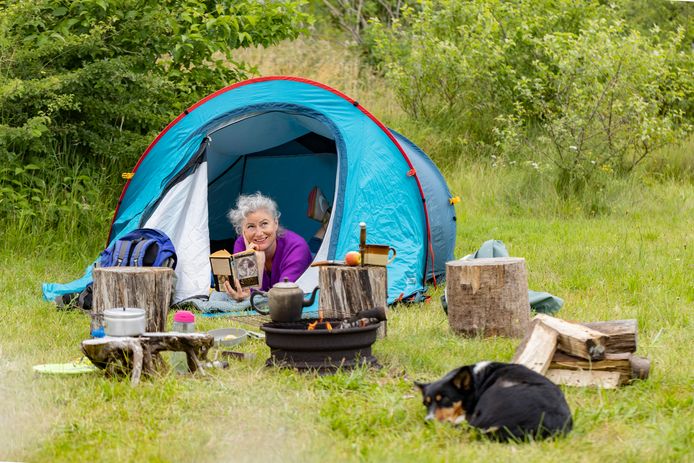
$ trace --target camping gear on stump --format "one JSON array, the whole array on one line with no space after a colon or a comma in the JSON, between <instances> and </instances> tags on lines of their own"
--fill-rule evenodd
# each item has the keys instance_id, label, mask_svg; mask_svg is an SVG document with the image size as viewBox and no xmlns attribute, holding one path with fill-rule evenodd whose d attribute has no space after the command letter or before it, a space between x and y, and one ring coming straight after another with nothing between
<instances>
[{"instance_id":1,"label":"camping gear on stump","mask_svg":"<svg viewBox=\"0 0 694 463\"><path fill-rule=\"evenodd\" d=\"M395 249L392 247L387 245L369 244L365 245L362 260L362 265L372 265L385 267L393 262L397 254ZM389 254L392 250L392 256Z\"/></svg>"},{"instance_id":2,"label":"camping gear on stump","mask_svg":"<svg viewBox=\"0 0 694 463\"><path fill-rule=\"evenodd\" d=\"M104 331L106 336L137 336L143 334L146 330L146 325L145 310L138 308L127 308L117 308L107 309L103 311L104 325Z\"/></svg>"},{"instance_id":3,"label":"camping gear on stump","mask_svg":"<svg viewBox=\"0 0 694 463\"><path fill-rule=\"evenodd\" d=\"M572 386L596 386L604 388L613 388L626 384L635 379L646 379L650 372L650 361L646 358L640 357L633 354L636 350L637 326L636 320L621 320L586 323L573 323L539 313L533 320L528 332L516 351L512 362L521 364L546 376L555 383Z\"/></svg>"},{"instance_id":4,"label":"camping gear on stump","mask_svg":"<svg viewBox=\"0 0 694 463\"><path fill-rule=\"evenodd\" d=\"M162 332L166 330L166 321L168 310L171 302L174 274L173 269L162 267L109 267L94 269L94 306L92 312L92 321L91 330L96 329L103 324L103 316L104 310L112 308L135 307L144 309L146 313L146 332Z\"/></svg>"},{"instance_id":5,"label":"camping gear on stump","mask_svg":"<svg viewBox=\"0 0 694 463\"><path fill-rule=\"evenodd\" d=\"M166 365L161 356L160 352L164 351L185 352L189 371L205 374L203 366L207 359L207 353L213 346L214 341L213 336L203 333L172 333L146 333L138 337L109 337L90 339L82 342L81 349L94 365L104 370L108 376L114 376L131 375L131 385L136 386L139 382L142 374L149 375L166 371Z\"/></svg>"},{"instance_id":6,"label":"camping gear on stump","mask_svg":"<svg viewBox=\"0 0 694 463\"><path fill-rule=\"evenodd\" d=\"M304 292L297 284L290 282L286 277L283 282L276 283L267 293L262 291L254 291L250 298L251 307L259 313L263 315L270 315L272 320L276 322L289 322L301 319L303 308L313 305L316 294L319 288L315 287L312 292L309 300L304 300ZM269 310L262 309L254 304L254 299L258 294L269 298L268 304Z\"/></svg>"},{"instance_id":7,"label":"camping gear on stump","mask_svg":"<svg viewBox=\"0 0 694 463\"><path fill-rule=\"evenodd\" d=\"M446 265L447 292L448 300L448 316L449 324L455 332L466 335L522 337L527 329L530 314L528 296L527 275L524 258L488 258L450 261Z\"/></svg>"},{"instance_id":8,"label":"camping gear on stump","mask_svg":"<svg viewBox=\"0 0 694 463\"><path fill-rule=\"evenodd\" d=\"M319 306L323 311L324 316L328 318L347 319L364 310L376 308L382 308L387 314L387 268L379 266L354 266L327 265L319 267L319 284L321 288L319 299ZM387 322L383 321L379 330L379 337L385 337L387 333Z\"/></svg>"},{"instance_id":9,"label":"camping gear on stump","mask_svg":"<svg viewBox=\"0 0 694 463\"><path fill-rule=\"evenodd\" d=\"M266 334L266 342L271 350L271 355L265 365L296 368L301 371L314 369L320 373L334 373L338 368L351 369L360 365L379 366L371 351L371 346L376 341L379 322L369 322L363 326L355 326L343 329L339 327L343 320L319 318L287 323L266 323L261 328Z\"/></svg>"},{"instance_id":10,"label":"camping gear on stump","mask_svg":"<svg viewBox=\"0 0 694 463\"><path fill-rule=\"evenodd\" d=\"M123 188L107 240L109 244L136 228L154 228L165 232L174 244L178 257L176 289L173 303L209 292L210 280L209 251L227 247L234 234L225 215L239 195L259 191L276 199L282 215L282 225L309 240L315 231L316 222L306 214L306 199L313 188L317 186L332 203L332 211L323 240L315 256L316 261L340 259L357 241L358 223L369 216L369 236L373 243L388 243L398 250L399 257L390 265L387 292L390 304L400 297L424 293L426 281L444 274L446 261L453 259L456 233L455 208L444 177L425 153L404 136L386 127L357 101L323 84L293 77L274 76L243 81L222 89L190 106L157 136L143 154ZM66 285L44 284L44 295L49 301L62 294L81 291L92 278L90 266L81 279ZM306 294L318 285L318 271L310 267L296 282Z\"/></svg>"}]
</instances>

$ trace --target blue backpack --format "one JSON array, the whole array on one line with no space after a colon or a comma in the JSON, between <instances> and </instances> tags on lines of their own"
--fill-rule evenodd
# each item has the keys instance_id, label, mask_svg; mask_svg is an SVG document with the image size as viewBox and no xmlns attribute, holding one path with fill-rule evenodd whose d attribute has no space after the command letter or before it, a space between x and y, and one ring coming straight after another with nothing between
<instances>
[{"instance_id":1,"label":"blue backpack","mask_svg":"<svg viewBox=\"0 0 694 463\"><path fill-rule=\"evenodd\" d=\"M169 267L175 270L177 258L173 244L168 236L159 230L143 228L135 230L127 234L115 242L101 253L94 267L135 266ZM93 294L93 284L89 283L81 293L72 293L57 297L55 301L59 308L69 308L75 306L87 311L92 310Z\"/></svg>"},{"instance_id":2,"label":"blue backpack","mask_svg":"<svg viewBox=\"0 0 694 463\"><path fill-rule=\"evenodd\" d=\"M131 266L136 267L140 266L167 267L175 269L177 258L173 244L168 236L159 230L144 228L135 230L123 236L102 252L97 263L97 267Z\"/></svg>"}]
</instances>

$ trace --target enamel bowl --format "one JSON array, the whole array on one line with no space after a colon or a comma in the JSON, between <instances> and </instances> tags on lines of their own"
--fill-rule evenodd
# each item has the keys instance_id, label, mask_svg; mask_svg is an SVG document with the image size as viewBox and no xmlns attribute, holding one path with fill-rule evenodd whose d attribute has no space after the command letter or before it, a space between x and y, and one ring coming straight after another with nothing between
<instances>
[{"instance_id":1,"label":"enamel bowl","mask_svg":"<svg viewBox=\"0 0 694 463\"><path fill-rule=\"evenodd\" d=\"M213 336L214 338L215 345L222 347L229 347L237 345L243 342L247 339L248 333L246 330L238 328L222 328L208 331L207 333Z\"/></svg>"}]
</instances>

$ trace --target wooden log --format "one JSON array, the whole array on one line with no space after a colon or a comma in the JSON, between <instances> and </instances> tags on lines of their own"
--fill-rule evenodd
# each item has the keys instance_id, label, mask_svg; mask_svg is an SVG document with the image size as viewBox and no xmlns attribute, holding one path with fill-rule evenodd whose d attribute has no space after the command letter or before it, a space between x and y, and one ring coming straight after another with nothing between
<instances>
[{"instance_id":1,"label":"wooden log","mask_svg":"<svg viewBox=\"0 0 694 463\"><path fill-rule=\"evenodd\" d=\"M630 355L631 377L632 380L641 379L646 380L650 373L651 364L650 359L634 355Z\"/></svg>"},{"instance_id":2,"label":"wooden log","mask_svg":"<svg viewBox=\"0 0 694 463\"><path fill-rule=\"evenodd\" d=\"M568 322L561 319L542 314L537 314L533 320L539 320L546 325L558 332L558 349L564 352L577 357L593 360L598 360L604 358L605 350L606 334L581 325Z\"/></svg>"},{"instance_id":3,"label":"wooden log","mask_svg":"<svg viewBox=\"0 0 694 463\"><path fill-rule=\"evenodd\" d=\"M629 319L625 320L620 320L604 321L585 323L581 323L582 325L606 334L607 338L605 342L605 353L612 353L636 352L637 348L637 332L638 328L636 319Z\"/></svg>"},{"instance_id":4,"label":"wooden log","mask_svg":"<svg viewBox=\"0 0 694 463\"><path fill-rule=\"evenodd\" d=\"M446 268L448 313L449 324L455 332L465 335L471 335L523 337L529 328L530 309L528 295L527 275L524 258L487 258L468 260L447 261Z\"/></svg>"},{"instance_id":5,"label":"wooden log","mask_svg":"<svg viewBox=\"0 0 694 463\"><path fill-rule=\"evenodd\" d=\"M574 370L556 369L550 368L547 372L546 377L556 384L578 387L588 387L593 386L608 389L617 388L620 384L620 372L604 371Z\"/></svg>"},{"instance_id":6,"label":"wooden log","mask_svg":"<svg viewBox=\"0 0 694 463\"><path fill-rule=\"evenodd\" d=\"M131 383L134 387L139 383L144 364L144 354L140 338L130 337L105 337L86 340L82 342L82 350L94 365L105 370L108 376L119 376L131 373Z\"/></svg>"},{"instance_id":7,"label":"wooden log","mask_svg":"<svg viewBox=\"0 0 694 463\"><path fill-rule=\"evenodd\" d=\"M601 360L592 361L572 356L562 352L556 352L549 367L552 369L575 370L600 371L608 371L620 373L619 385L628 383L632 376L631 353L608 354Z\"/></svg>"},{"instance_id":8,"label":"wooden log","mask_svg":"<svg viewBox=\"0 0 694 463\"><path fill-rule=\"evenodd\" d=\"M146 312L147 321L146 332L160 332L166 330L166 321L169 307L172 300L174 277L174 272L171 268L155 267L108 267L94 269L93 274L94 281L93 310L91 329L97 328L103 321L103 311L108 308L127 307L143 308Z\"/></svg>"},{"instance_id":9,"label":"wooden log","mask_svg":"<svg viewBox=\"0 0 694 463\"><path fill-rule=\"evenodd\" d=\"M545 374L549 367L556 350L558 333L554 330L548 327L538 320L534 320L526 336L517 349L513 358L512 363L521 364L543 375Z\"/></svg>"},{"instance_id":10,"label":"wooden log","mask_svg":"<svg viewBox=\"0 0 694 463\"><path fill-rule=\"evenodd\" d=\"M376 266L356 266L324 265L319 267L319 306L323 311L324 317L346 319L363 310L378 308L383 308L387 311L387 276L386 267ZM387 321L383 321L379 330L379 337L385 337Z\"/></svg>"}]
</instances>

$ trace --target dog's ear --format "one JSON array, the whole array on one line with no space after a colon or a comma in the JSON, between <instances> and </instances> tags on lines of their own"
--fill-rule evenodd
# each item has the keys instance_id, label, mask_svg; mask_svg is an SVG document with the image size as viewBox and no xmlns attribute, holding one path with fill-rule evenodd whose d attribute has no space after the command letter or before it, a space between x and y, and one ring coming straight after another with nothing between
<instances>
[{"instance_id":1,"label":"dog's ear","mask_svg":"<svg viewBox=\"0 0 694 463\"><path fill-rule=\"evenodd\" d=\"M419 388L422 393L423 394L424 394L426 387L430 384L428 383L421 383L417 381L414 381L414 385L418 388Z\"/></svg>"},{"instance_id":2,"label":"dog's ear","mask_svg":"<svg viewBox=\"0 0 694 463\"><path fill-rule=\"evenodd\" d=\"M455 373L451 381L454 386L458 389L462 391L469 391L472 387L472 374L471 370L469 366L465 366L458 369Z\"/></svg>"}]
</instances>

